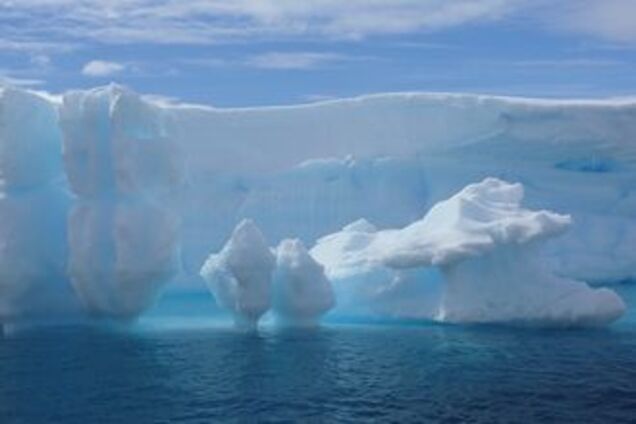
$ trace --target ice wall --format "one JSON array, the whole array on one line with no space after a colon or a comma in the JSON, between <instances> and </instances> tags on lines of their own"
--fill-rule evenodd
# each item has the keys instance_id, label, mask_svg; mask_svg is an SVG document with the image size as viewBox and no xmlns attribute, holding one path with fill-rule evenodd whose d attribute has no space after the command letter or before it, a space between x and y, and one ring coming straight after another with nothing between
<instances>
[{"instance_id":1,"label":"ice wall","mask_svg":"<svg viewBox=\"0 0 636 424\"><path fill-rule=\"evenodd\" d=\"M421 212L472 182L491 176L525 184L527 204L572 215L573 227L564 237L551 241L545 256L562 275L600 283L627 280L636 275L636 100L606 100L590 101L538 100L457 94L415 94L378 95L299 106L227 110L182 106L171 109L189 157L192 184L185 195L192 208L184 213L184 261L189 274L194 275L210 247L201 244L201 231L205 231L207 242L219 247L226 234L244 217L253 218L273 243L290 236L299 237L308 245L323 234L335 231L350 222L365 216L381 228L403 226L419 217Z\"/></svg>"}]
</instances>

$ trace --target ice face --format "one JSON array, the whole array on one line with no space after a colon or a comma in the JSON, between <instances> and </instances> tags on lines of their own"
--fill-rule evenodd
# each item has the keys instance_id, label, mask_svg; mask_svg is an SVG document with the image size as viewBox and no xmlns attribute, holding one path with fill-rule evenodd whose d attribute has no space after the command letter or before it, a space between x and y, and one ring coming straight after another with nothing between
<instances>
[{"instance_id":1,"label":"ice face","mask_svg":"<svg viewBox=\"0 0 636 424\"><path fill-rule=\"evenodd\" d=\"M336 304L330 281L325 276L323 267L310 256L302 242L296 239L286 239L281 242L277 249L276 268L273 278L273 309L283 324L290 325L315 325L321 316L330 310Z\"/></svg>"},{"instance_id":2,"label":"ice face","mask_svg":"<svg viewBox=\"0 0 636 424\"><path fill-rule=\"evenodd\" d=\"M275 264L275 259L258 227L250 220L243 220L236 228L220 253L210 255L201 270L201 276L205 279L219 306L230 311L233 315L237 326L251 328L256 326L260 317L271 307L271 296L272 274Z\"/></svg>"},{"instance_id":3,"label":"ice face","mask_svg":"<svg viewBox=\"0 0 636 424\"><path fill-rule=\"evenodd\" d=\"M322 238L312 250L312 255L327 268L327 274L335 280L336 292L341 291L353 298L348 304L359 302L386 315L414 318L428 318L446 322L467 323L512 323L534 325L590 326L607 324L621 316L625 309L624 303L613 291L606 289L592 289L584 283L556 276L540 262L539 247L544 241L563 232L570 223L569 217L545 211L531 211L522 208L523 190L521 185L488 178L480 183L471 184L452 197L435 205L424 218L402 229L369 232L357 225L349 226L341 232ZM416 298L422 304L418 310Z\"/></svg>"}]
</instances>

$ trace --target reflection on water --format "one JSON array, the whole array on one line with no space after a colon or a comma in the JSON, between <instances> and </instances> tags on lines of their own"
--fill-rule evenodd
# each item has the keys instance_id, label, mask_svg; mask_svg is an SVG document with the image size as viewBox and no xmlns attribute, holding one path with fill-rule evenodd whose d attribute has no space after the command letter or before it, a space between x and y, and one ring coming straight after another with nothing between
<instances>
[{"instance_id":1,"label":"reflection on water","mask_svg":"<svg viewBox=\"0 0 636 424\"><path fill-rule=\"evenodd\" d=\"M226 325L169 326L164 328L144 324L131 328L55 328L27 331L0 340L0 423L75 423L118 422L143 423L293 420L332 422L344 421L447 422L631 422L636 411L636 322L631 315L612 329L589 331L550 331L422 325L354 325L332 324L313 330L278 330L268 327L252 334L235 331Z\"/></svg>"}]
</instances>

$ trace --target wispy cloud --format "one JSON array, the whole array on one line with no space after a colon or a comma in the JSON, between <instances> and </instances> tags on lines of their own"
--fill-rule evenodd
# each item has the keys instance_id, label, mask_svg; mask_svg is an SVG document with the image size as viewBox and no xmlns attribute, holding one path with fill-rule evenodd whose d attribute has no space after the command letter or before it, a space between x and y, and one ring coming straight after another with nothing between
<instances>
[{"instance_id":1,"label":"wispy cloud","mask_svg":"<svg viewBox=\"0 0 636 424\"><path fill-rule=\"evenodd\" d=\"M519 67L536 68L596 68L600 67L602 68L620 66L624 64L623 62L617 60L607 59L574 58L572 59L555 59L533 60L527 60L512 62L512 65Z\"/></svg>"},{"instance_id":2,"label":"wispy cloud","mask_svg":"<svg viewBox=\"0 0 636 424\"><path fill-rule=\"evenodd\" d=\"M325 51L270 51L266 52L244 56L239 56L208 58L191 58L178 60L180 64L197 67L210 68L232 67L237 68L254 68L270 70L309 70L320 69L335 66L342 63L348 62L377 59L370 56L361 56Z\"/></svg>"},{"instance_id":3,"label":"wispy cloud","mask_svg":"<svg viewBox=\"0 0 636 424\"><path fill-rule=\"evenodd\" d=\"M256 37L319 36L338 38L360 38L377 34L394 34L425 30L435 30L475 22L499 19L514 10L513 6L525 0L373 0L318 0L308 1L286 0L112 0L107 2L94 0L22 0L0 2L0 33L42 42L64 38L81 42L87 39L110 43L144 42L149 43L207 43Z\"/></svg>"},{"instance_id":4,"label":"wispy cloud","mask_svg":"<svg viewBox=\"0 0 636 424\"><path fill-rule=\"evenodd\" d=\"M84 75L94 77L105 77L114 75L120 73L126 69L126 65L120 63L100 60L93 60L86 63L83 67L81 73Z\"/></svg>"},{"instance_id":5,"label":"wispy cloud","mask_svg":"<svg viewBox=\"0 0 636 424\"><path fill-rule=\"evenodd\" d=\"M304 52L269 52L246 58L243 63L247 66L264 69L283 70L306 70L320 68L332 64L349 60L348 56L334 53Z\"/></svg>"},{"instance_id":6,"label":"wispy cloud","mask_svg":"<svg viewBox=\"0 0 636 424\"><path fill-rule=\"evenodd\" d=\"M31 87L38 86L44 84L44 81L39 79L24 78L13 76L9 73L6 73L6 71L0 70L0 86L3 85L18 86Z\"/></svg>"},{"instance_id":7,"label":"wispy cloud","mask_svg":"<svg viewBox=\"0 0 636 424\"><path fill-rule=\"evenodd\" d=\"M30 53L32 54L41 53L51 53L68 52L78 48L78 44L65 41L46 41L38 40L36 36L30 36L30 39L22 39L0 38L0 50L2 51ZM5 31L4 25L2 25L2 21L0 19L0 31ZM3 10L0 4L0 12ZM20 30L15 30L19 32Z\"/></svg>"},{"instance_id":8,"label":"wispy cloud","mask_svg":"<svg viewBox=\"0 0 636 424\"><path fill-rule=\"evenodd\" d=\"M581 33L616 42L636 43L636 1L632 0L570 0L562 3L555 2L553 8L547 8L546 13L549 21L555 29Z\"/></svg>"}]
</instances>

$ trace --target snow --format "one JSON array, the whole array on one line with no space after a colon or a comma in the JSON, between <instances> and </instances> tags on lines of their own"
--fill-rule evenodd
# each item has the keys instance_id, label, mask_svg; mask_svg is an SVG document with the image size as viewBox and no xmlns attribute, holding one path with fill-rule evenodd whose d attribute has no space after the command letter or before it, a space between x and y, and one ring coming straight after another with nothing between
<instances>
[{"instance_id":1,"label":"snow","mask_svg":"<svg viewBox=\"0 0 636 424\"><path fill-rule=\"evenodd\" d=\"M327 275L334 280L338 294L349 299L346 305L367 304L370 311L401 318L425 318L454 323L508 323L549 326L594 326L607 324L622 316L626 305L614 292L606 288L594 289L581 282L555 275L540 260L539 250L547 239L560 235L570 224L570 217L546 211L530 211L522 207L523 186L488 177L482 182L469 185L450 198L437 204L421 219L402 229L375 231L372 226L360 221L344 228L341 232L321 238L310 253L326 267Z\"/></svg>"},{"instance_id":2,"label":"snow","mask_svg":"<svg viewBox=\"0 0 636 424\"><path fill-rule=\"evenodd\" d=\"M471 260L480 261L486 274L523 260L538 264L529 274L541 279L579 280L598 285L636 279L636 100L538 100L464 94L424 93L383 94L299 106L227 109L160 103L115 85L53 96L12 88L0 88L0 277L2 319L72 310L79 301L89 315L130 318L142 314L167 285L172 290L201 289L204 283L199 273L210 251L221 251L228 234L245 218L253 219L273 246L290 237L308 246L362 217L366 219L329 238L333 244L325 276L334 283L338 311L391 315L398 307L408 316L427 316L438 306L448 267L458 267L452 275L467 281ZM511 210L489 207L488 211L509 216L510 223L489 214L483 222L469 210L477 205L457 203L426 225L419 219L436 205L471 184L491 177L524 185L524 208L515 209L507 196L505 202L492 200L493 205L508 204ZM372 257L357 254L380 241L391 247ZM464 318L447 304L447 320L478 320L476 311ZM418 237L433 228L465 239ZM452 212L465 221L470 216L471 227L454 226L444 218ZM502 246L525 246L513 255L499 255ZM570 315L583 322L584 312L576 308ZM408 232L379 229L411 227ZM583 289L580 296L601 296ZM530 212L546 208L556 213ZM567 320L557 312L554 320Z\"/></svg>"},{"instance_id":3,"label":"snow","mask_svg":"<svg viewBox=\"0 0 636 424\"><path fill-rule=\"evenodd\" d=\"M286 239L281 242L277 248L276 268L273 277L273 309L283 324L307 326L316 324L321 316L329 311L336 304L330 281L325 276L323 267L310 256L303 243L297 239Z\"/></svg>"},{"instance_id":4,"label":"snow","mask_svg":"<svg viewBox=\"0 0 636 424\"><path fill-rule=\"evenodd\" d=\"M252 220L243 220L238 225L219 254L211 254L201 269L201 275L205 279L219 306L231 312L238 327L254 328L263 314L268 311L271 305L272 274L275 266L275 258L267 244L263 235Z\"/></svg>"}]
</instances>

